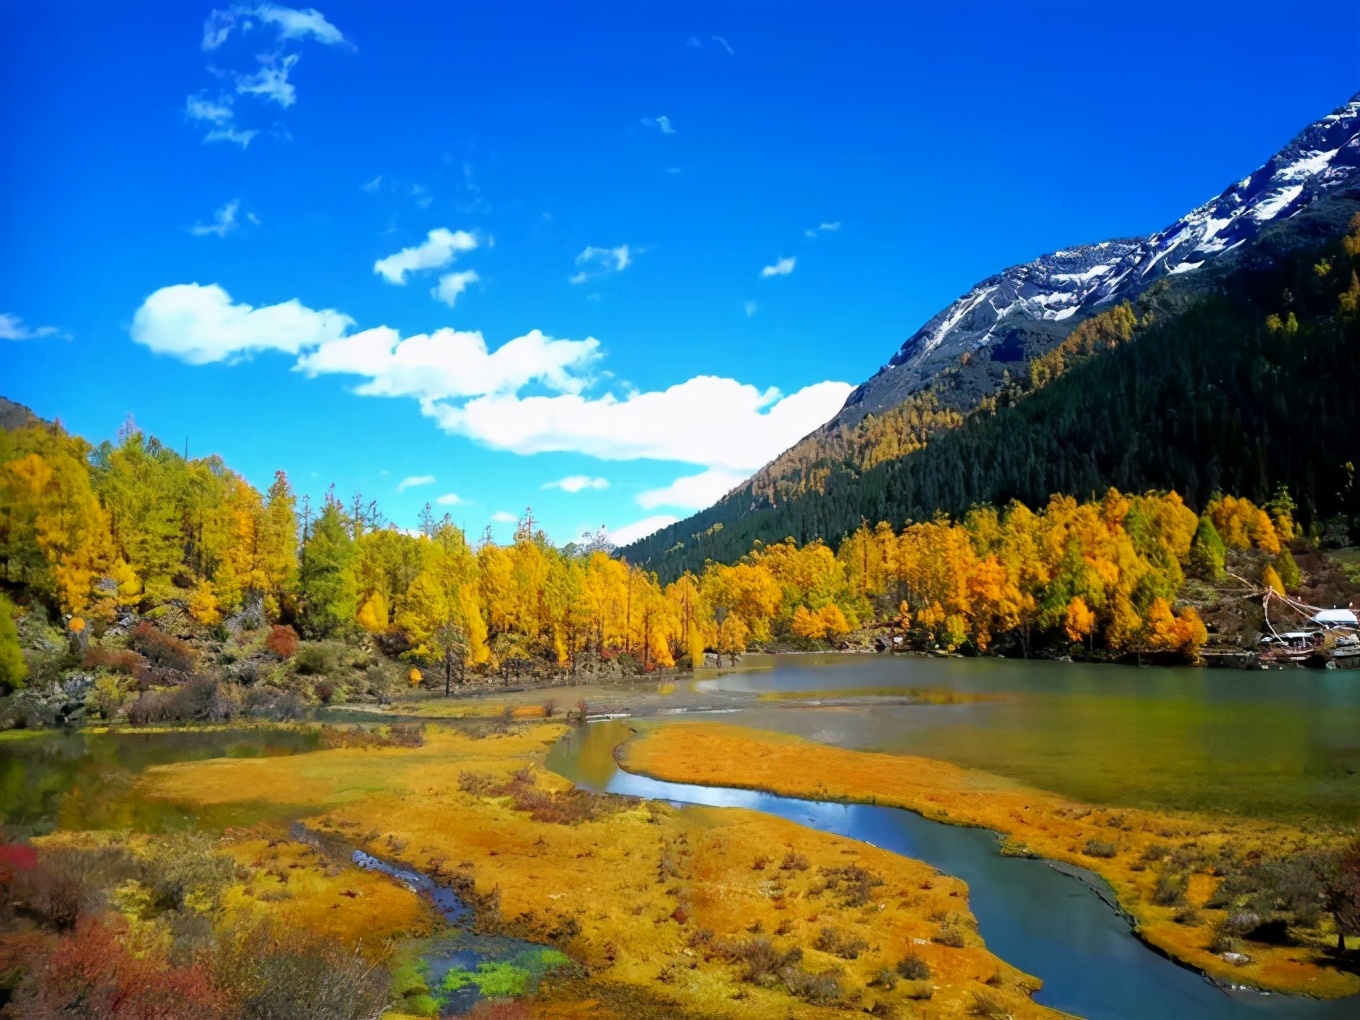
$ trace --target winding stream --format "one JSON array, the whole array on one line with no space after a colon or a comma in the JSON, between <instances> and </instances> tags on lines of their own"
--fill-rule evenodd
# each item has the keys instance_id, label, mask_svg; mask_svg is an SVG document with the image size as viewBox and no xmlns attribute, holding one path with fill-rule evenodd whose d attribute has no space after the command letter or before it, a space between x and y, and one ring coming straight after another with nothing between
<instances>
[{"instance_id":1,"label":"winding stream","mask_svg":"<svg viewBox=\"0 0 1360 1020\"><path fill-rule=\"evenodd\" d=\"M1244 991L1226 991L1153 951L1137 939L1125 919L1090 886L1044 861L1002 856L994 832L942 824L898 808L804 800L755 791L667 782L623 771L614 764L613 750L633 734L626 721L595 722L564 737L550 752L546 766L583 788L678 803L757 810L925 862L969 884L971 908L991 952L1044 981L1037 1002L1094 1020L1149 1020L1153 1018L1323 1020L1349 1020L1358 1014L1356 1000L1325 1001Z\"/></svg>"}]
</instances>

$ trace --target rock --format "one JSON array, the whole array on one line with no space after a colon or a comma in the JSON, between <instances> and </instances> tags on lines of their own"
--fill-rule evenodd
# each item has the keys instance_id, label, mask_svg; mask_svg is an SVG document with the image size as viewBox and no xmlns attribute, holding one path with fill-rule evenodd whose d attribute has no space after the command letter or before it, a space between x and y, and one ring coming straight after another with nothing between
<instances>
[{"instance_id":1,"label":"rock","mask_svg":"<svg viewBox=\"0 0 1360 1020\"><path fill-rule=\"evenodd\" d=\"M1234 952L1225 952L1220 954L1222 959L1227 962L1236 966L1242 966L1251 962L1251 958L1245 954Z\"/></svg>"}]
</instances>

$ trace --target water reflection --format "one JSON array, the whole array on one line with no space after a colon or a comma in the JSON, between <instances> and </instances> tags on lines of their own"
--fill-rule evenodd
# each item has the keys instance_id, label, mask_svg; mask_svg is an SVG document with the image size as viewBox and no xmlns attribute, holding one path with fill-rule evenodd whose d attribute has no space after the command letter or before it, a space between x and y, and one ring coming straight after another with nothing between
<instances>
[{"instance_id":1,"label":"water reflection","mask_svg":"<svg viewBox=\"0 0 1360 1020\"><path fill-rule=\"evenodd\" d=\"M1004 701L934 706L878 704L828 710L763 701L732 721L796 734L851 748L925 755L996 773L1084 800L1143 807L1159 807L1353 825L1360 812L1360 673L1349 671L1258 671L1136 668L1032 661L868 656L767 656L758 671L729 673L701 682L703 689L759 693L917 687L1009 695Z\"/></svg>"},{"instance_id":2,"label":"water reflection","mask_svg":"<svg viewBox=\"0 0 1360 1020\"><path fill-rule=\"evenodd\" d=\"M0 822L11 837L41 833L56 828L71 830L132 828L143 831L167 831L209 824L213 827L253 820L250 805L227 805L209 812L188 810L168 802L138 796L134 788L136 777L149 766L222 757L254 757L291 754L318 748L320 739L315 731L262 729L181 731L146 733L104 733L60 732L0 741Z\"/></svg>"}]
</instances>

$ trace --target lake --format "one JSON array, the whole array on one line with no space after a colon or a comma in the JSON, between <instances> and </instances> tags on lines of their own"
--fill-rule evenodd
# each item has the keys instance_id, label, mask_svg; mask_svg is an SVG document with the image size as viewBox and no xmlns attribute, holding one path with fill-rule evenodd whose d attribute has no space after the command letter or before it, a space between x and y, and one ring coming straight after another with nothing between
<instances>
[{"instance_id":1,"label":"lake","mask_svg":"<svg viewBox=\"0 0 1360 1020\"><path fill-rule=\"evenodd\" d=\"M749 656L743 668L697 681L699 691L765 696L746 711L710 718L790 733L849 748L921 755L991 772L1087 801L1133 807L1181 809L1353 826L1360 818L1360 671L1290 669L1265 671L1148 668L1039 661L871 655ZM871 688L886 694L915 688L994 697L998 700L939 705L888 704L883 697L849 696L841 706L820 708L807 699L769 700L788 693L825 692L829 698Z\"/></svg>"}]
</instances>

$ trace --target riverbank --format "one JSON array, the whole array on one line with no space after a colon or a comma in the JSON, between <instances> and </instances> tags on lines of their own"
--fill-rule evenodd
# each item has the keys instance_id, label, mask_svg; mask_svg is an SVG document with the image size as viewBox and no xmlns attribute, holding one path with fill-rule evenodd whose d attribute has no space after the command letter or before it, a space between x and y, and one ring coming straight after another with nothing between
<instances>
[{"instance_id":1,"label":"riverbank","mask_svg":"<svg viewBox=\"0 0 1360 1020\"><path fill-rule=\"evenodd\" d=\"M435 728L421 749L329 750L288 757L193 762L152 768L139 786L143 795L211 810L231 805L306 807L308 827L466 888L499 932L559 947L590 976L584 985L546 986L545 1000L586 993L602 1016L832 1016L850 1006L884 1016L958 1017L977 1014L980 1005L1019 1017L1055 1017L1028 997L1039 983L989 953L977 935L964 884L915 861L753 812L689 809L582 793L541 767L548 750L567 728L543 721L485 737Z\"/></svg>"},{"instance_id":2,"label":"riverbank","mask_svg":"<svg viewBox=\"0 0 1360 1020\"><path fill-rule=\"evenodd\" d=\"M652 728L619 750L620 763L631 770L666 781L739 787L810 799L880 804L905 808L942 822L990 829L1005 835L1007 852L1035 855L1088 869L1110 882L1120 905L1136 922L1140 937L1166 954L1225 983L1330 998L1360 993L1360 977L1334 954L1335 935L1325 920L1319 926L1272 932L1281 945L1244 939L1250 931L1231 931L1231 919L1242 911L1216 897L1229 877L1263 859L1283 854L1297 858L1334 849L1344 838L1340 832L1315 831L1258 820L1217 818L1195 814L1095 807L1008 780L925 758L845 750L790 737L728 725L685 723Z\"/></svg>"}]
</instances>

